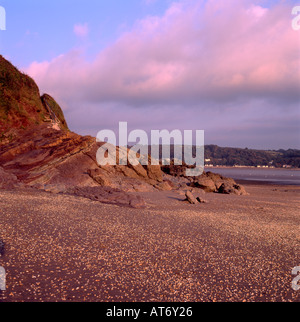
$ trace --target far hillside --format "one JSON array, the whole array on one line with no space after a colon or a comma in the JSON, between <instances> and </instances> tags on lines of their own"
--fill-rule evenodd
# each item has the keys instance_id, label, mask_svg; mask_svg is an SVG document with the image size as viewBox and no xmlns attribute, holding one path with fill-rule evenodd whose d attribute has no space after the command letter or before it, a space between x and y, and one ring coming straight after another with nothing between
<instances>
[{"instance_id":1,"label":"far hillside","mask_svg":"<svg viewBox=\"0 0 300 322\"><path fill-rule=\"evenodd\" d=\"M206 145L205 148L205 154L206 164L216 165L231 166L260 166L287 167L300 168L300 150L294 149L282 150L260 150L236 148L222 147L215 145Z\"/></svg>"},{"instance_id":2,"label":"far hillside","mask_svg":"<svg viewBox=\"0 0 300 322\"><path fill-rule=\"evenodd\" d=\"M288 168L300 168L300 150L296 149L281 150L260 150L244 148L220 147L216 145L205 145L205 166L246 166L255 167L259 166L263 167ZM170 155L167 157L162 157L162 144L159 147L159 152L160 160L163 158L184 160L184 151L182 145L182 155L174 154L174 146L171 144L170 151ZM151 156L152 149L158 147L154 145L155 146L148 146L148 152ZM134 147L137 148L138 144ZM195 152L195 146L194 148L194 154ZM128 147L131 148L130 144ZM140 148L142 148L141 144Z\"/></svg>"}]
</instances>

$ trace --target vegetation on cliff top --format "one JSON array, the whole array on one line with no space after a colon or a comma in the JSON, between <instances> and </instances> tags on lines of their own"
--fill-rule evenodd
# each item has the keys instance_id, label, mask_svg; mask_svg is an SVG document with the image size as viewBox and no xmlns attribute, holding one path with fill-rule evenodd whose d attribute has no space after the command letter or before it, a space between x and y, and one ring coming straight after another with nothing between
<instances>
[{"instance_id":1,"label":"vegetation on cliff top","mask_svg":"<svg viewBox=\"0 0 300 322\"><path fill-rule=\"evenodd\" d=\"M40 95L39 89L34 80L27 75L21 72L8 61L0 55L0 140L7 139L9 136L13 136L14 130L25 129L31 125L36 125L41 124L50 118L48 110L44 105ZM62 110L56 102L49 95L45 96L47 99L48 104L50 105L54 112L61 122L61 128L68 129L67 124L64 118Z\"/></svg>"}]
</instances>

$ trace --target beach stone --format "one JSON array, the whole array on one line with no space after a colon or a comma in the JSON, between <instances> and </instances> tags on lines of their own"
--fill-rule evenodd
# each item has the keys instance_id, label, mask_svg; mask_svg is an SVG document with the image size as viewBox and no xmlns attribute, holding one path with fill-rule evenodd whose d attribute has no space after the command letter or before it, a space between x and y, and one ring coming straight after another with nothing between
<instances>
[{"instance_id":1,"label":"beach stone","mask_svg":"<svg viewBox=\"0 0 300 322\"><path fill-rule=\"evenodd\" d=\"M0 242L0 255L4 256L5 250L5 245L3 241L1 239Z\"/></svg>"},{"instance_id":2,"label":"beach stone","mask_svg":"<svg viewBox=\"0 0 300 322\"><path fill-rule=\"evenodd\" d=\"M208 202L204 199L200 197L198 197L196 198L199 203L206 203Z\"/></svg>"},{"instance_id":3,"label":"beach stone","mask_svg":"<svg viewBox=\"0 0 300 322\"><path fill-rule=\"evenodd\" d=\"M235 189L234 193L241 196L249 195L244 187L244 186L237 184L233 186L235 187Z\"/></svg>"},{"instance_id":4,"label":"beach stone","mask_svg":"<svg viewBox=\"0 0 300 322\"><path fill-rule=\"evenodd\" d=\"M190 204L197 204L198 202L198 201L193 194L189 191L188 191L185 193L186 199Z\"/></svg>"}]
</instances>

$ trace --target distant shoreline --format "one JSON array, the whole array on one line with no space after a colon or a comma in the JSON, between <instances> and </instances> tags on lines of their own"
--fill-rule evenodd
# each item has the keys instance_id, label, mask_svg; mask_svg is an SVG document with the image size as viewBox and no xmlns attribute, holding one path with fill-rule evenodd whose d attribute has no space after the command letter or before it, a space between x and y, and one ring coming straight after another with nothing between
<instances>
[{"instance_id":1,"label":"distant shoreline","mask_svg":"<svg viewBox=\"0 0 300 322\"><path fill-rule=\"evenodd\" d=\"M238 179L234 179L236 183L241 185L248 186L246 185L257 186L274 186L280 187L278 186L285 187L289 186L292 187L299 187L299 185L295 183L296 184L288 183L282 183L277 181L271 182L272 181L256 180L250 180Z\"/></svg>"},{"instance_id":2,"label":"distant shoreline","mask_svg":"<svg viewBox=\"0 0 300 322\"><path fill-rule=\"evenodd\" d=\"M213 167L205 168L205 172L210 172L217 173L225 177L229 177L234 179L237 183L244 184L269 185L300 186L300 175L299 169L287 168L266 168L244 167L233 167L223 166L221 167Z\"/></svg>"},{"instance_id":3,"label":"distant shoreline","mask_svg":"<svg viewBox=\"0 0 300 322\"><path fill-rule=\"evenodd\" d=\"M239 166L238 167L232 166L220 166L206 167L206 166L204 167L205 171L208 171L210 169L245 169L265 170L285 170L289 171L291 170L296 171L300 171L300 168L270 168L263 167Z\"/></svg>"}]
</instances>

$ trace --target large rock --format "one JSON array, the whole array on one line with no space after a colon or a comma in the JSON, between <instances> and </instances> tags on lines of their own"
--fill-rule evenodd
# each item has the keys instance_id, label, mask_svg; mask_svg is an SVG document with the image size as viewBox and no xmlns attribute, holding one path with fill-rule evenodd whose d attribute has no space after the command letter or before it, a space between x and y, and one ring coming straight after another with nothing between
<instances>
[{"instance_id":1,"label":"large rock","mask_svg":"<svg viewBox=\"0 0 300 322\"><path fill-rule=\"evenodd\" d=\"M213 192L225 194L247 195L247 193L244 187L240 185L239 185L231 178L227 178L218 174L210 172L206 173L204 173L200 176L193 179L195 180L192 182L192 186L200 188L207 192Z\"/></svg>"},{"instance_id":2,"label":"large rock","mask_svg":"<svg viewBox=\"0 0 300 322\"><path fill-rule=\"evenodd\" d=\"M208 172L204 175L206 175L206 177L211 179L214 183L217 191L224 182L229 185L233 185L236 184L234 180L232 178L228 178L223 176L222 175L211 172Z\"/></svg>"},{"instance_id":3,"label":"large rock","mask_svg":"<svg viewBox=\"0 0 300 322\"><path fill-rule=\"evenodd\" d=\"M193 182L192 181L192 186L203 189L206 192L216 192L216 186L214 181L210 178L205 175L201 175L201 176L195 178Z\"/></svg>"},{"instance_id":4,"label":"large rock","mask_svg":"<svg viewBox=\"0 0 300 322\"><path fill-rule=\"evenodd\" d=\"M233 179L224 177L222 175L210 172L205 172L201 175L196 177L188 177L185 175L186 169L190 167L185 165L181 166L177 166L171 163L171 165L165 166L167 165L162 166L161 170L162 169L166 175L171 176L170 175L177 178L177 180L184 178L189 182L186 183L188 186L201 189L206 192L210 192L230 194L247 195L244 187L236 183Z\"/></svg>"},{"instance_id":5,"label":"large rock","mask_svg":"<svg viewBox=\"0 0 300 322\"><path fill-rule=\"evenodd\" d=\"M43 187L48 186L54 191L59 188L63 185L67 187L82 186L99 186L125 190L126 191L153 191L158 183L162 183L162 173L159 166L151 166L143 167L140 163L136 166L129 165L127 166L98 166L96 159L96 153L101 143L96 143L96 139L88 136L84 137L68 131L53 129L45 124L18 132L18 137L8 144L0 146L0 162L4 170L25 184L37 187ZM53 185L59 186L56 189Z\"/></svg>"},{"instance_id":6,"label":"large rock","mask_svg":"<svg viewBox=\"0 0 300 322\"><path fill-rule=\"evenodd\" d=\"M244 195L248 195L248 194L243 186L236 184L230 184L227 182L223 183L221 183L223 184L219 187L218 192L224 194L229 194Z\"/></svg>"}]
</instances>

